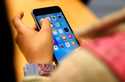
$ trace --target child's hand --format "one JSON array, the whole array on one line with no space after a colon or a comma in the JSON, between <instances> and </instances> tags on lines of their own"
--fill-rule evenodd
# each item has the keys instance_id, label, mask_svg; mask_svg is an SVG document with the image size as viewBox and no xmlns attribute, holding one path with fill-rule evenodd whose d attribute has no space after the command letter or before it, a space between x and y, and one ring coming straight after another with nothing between
<instances>
[{"instance_id":1,"label":"child's hand","mask_svg":"<svg viewBox=\"0 0 125 82\"><path fill-rule=\"evenodd\" d=\"M31 63L51 63L53 58L53 52L52 37L52 32L51 30L49 21L46 19L45 18L42 22L41 20L41 28L42 28L39 32L35 31L36 26L31 28L35 28L33 29L32 29L24 24L23 23L21 19L23 18L24 13L21 13L19 14L14 18L13 23L16 29L17 33L16 39L17 43L19 46L21 50L24 54L24 55L30 64Z\"/></svg>"}]
</instances>

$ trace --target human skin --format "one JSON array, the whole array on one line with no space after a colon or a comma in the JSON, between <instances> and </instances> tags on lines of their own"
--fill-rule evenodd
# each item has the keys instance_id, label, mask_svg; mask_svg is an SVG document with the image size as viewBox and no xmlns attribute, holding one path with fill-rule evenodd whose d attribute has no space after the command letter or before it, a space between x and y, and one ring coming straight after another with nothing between
<instances>
[{"instance_id":1,"label":"human skin","mask_svg":"<svg viewBox=\"0 0 125 82\"><path fill-rule=\"evenodd\" d=\"M24 55L28 62L33 64L34 63L40 64L44 63L42 64L48 63L46 64L51 63L52 63L52 59L53 59L52 55L53 51L52 42L52 32L50 26L50 22L46 19L42 20L40 26L41 24L42 29L38 32L39 31L35 31L36 26L30 27L25 25L22 21L22 19L24 15L24 13L19 13L14 17L13 22L13 24L17 32L16 41L21 50L24 54Z\"/></svg>"}]
</instances>

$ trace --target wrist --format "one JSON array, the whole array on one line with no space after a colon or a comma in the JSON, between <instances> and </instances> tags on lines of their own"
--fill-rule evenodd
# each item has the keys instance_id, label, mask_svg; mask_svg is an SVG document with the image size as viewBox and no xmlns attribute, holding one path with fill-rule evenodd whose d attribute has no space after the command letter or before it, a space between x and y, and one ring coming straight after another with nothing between
<instances>
[{"instance_id":1,"label":"wrist","mask_svg":"<svg viewBox=\"0 0 125 82\"><path fill-rule=\"evenodd\" d=\"M27 57L26 58L28 62L28 63L33 64L45 64L52 63L53 62L53 58L52 55L47 55L39 54L41 55L37 54L33 55L35 54L31 55Z\"/></svg>"},{"instance_id":2,"label":"wrist","mask_svg":"<svg viewBox=\"0 0 125 82\"><path fill-rule=\"evenodd\" d=\"M52 60L44 59L35 59L27 61L30 63L28 64L51 64L52 62Z\"/></svg>"}]
</instances>

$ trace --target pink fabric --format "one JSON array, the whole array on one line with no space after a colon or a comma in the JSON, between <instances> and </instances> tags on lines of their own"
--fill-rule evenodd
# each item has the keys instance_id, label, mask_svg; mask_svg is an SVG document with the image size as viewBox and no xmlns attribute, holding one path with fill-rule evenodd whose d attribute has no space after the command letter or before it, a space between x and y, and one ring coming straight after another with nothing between
<instances>
[{"instance_id":1,"label":"pink fabric","mask_svg":"<svg viewBox=\"0 0 125 82\"><path fill-rule=\"evenodd\" d=\"M107 65L113 72L121 81L121 82L125 82L125 32L117 32L119 33L115 33L111 35L107 35L102 37L96 38L95 39L88 42L84 44L84 47L89 49L90 50L94 53L95 53L97 57L98 57L107 64Z\"/></svg>"}]
</instances>

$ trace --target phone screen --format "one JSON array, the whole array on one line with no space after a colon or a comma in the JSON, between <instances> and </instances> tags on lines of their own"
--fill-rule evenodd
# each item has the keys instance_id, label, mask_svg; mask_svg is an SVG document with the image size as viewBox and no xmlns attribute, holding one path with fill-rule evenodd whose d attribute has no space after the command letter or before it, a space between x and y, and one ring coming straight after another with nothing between
<instances>
[{"instance_id":1,"label":"phone screen","mask_svg":"<svg viewBox=\"0 0 125 82\"><path fill-rule=\"evenodd\" d=\"M53 42L54 56L55 57L57 62L59 62L65 58L67 56L75 49L80 46L79 45L79 44L73 33L73 31L72 31L70 26L67 21L63 13L61 11L59 12L51 13L38 15L35 17L38 22L39 23L41 19L47 18L51 23L52 32L53 36L52 34L53 38Z\"/></svg>"}]
</instances>

